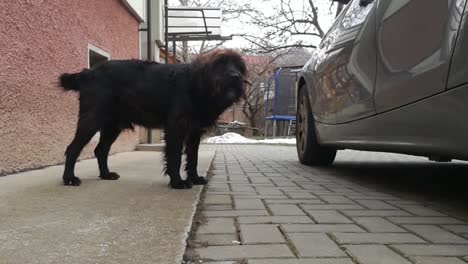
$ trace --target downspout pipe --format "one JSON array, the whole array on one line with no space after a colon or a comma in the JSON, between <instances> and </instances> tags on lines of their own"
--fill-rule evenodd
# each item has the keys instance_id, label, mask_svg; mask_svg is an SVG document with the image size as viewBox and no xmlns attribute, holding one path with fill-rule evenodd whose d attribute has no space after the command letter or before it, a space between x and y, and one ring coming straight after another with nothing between
<instances>
[{"instance_id":1,"label":"downspout pipe","mask_svg":"<svg viewBox=\"0 0 468 264\"><path fill-rule=\"evenodd\" d=\"M147 0L146 3L146 9L147 37L147 58L148 62L153 60L152 43L153 45L151 38L152 29L151 24L152 20L151 15L151 0ZM147 133L148 143L151 144L153 143L152 134L152 130L148 128Z\"/></svg>"}]
</instances>

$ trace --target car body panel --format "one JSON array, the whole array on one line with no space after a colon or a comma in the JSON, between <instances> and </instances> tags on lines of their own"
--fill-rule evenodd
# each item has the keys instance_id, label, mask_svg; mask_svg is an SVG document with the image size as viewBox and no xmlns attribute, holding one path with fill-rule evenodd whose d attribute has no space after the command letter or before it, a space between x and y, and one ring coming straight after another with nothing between
<instances>
[{"instance_id":1,"label":"car body panel","mask_svg":"<svg viewBox=\"0 0 468 264\"><path fill-rule=\"evenodd\" d=\"M304 88L308 89L308 95L310 99L310 105L316 121L321 123L332 124L336 124L336 113L334 88L330 83L322 81L327 73L330 66L330 61L326 60L329 54L326 52L330 47L332 38L331 33L341 24L339 23L344 15L344 10L337 18L326 35L322 39L321 43L314 52L311 59L305 64L302 70L299 74L300 81L299 84L304 83L304 87L299 87L299 89Z\"/></svg>"},{"instance_id":2,"label":"car body panel","mask_svg":"<svg viewBox=\"0 0 468 264\"><path fill-rule=\"evenodd\" d=\"M439 0L435 1L421 0L378 0L378 31L377 36L378 58L378 67L377 80L374 98L376 109L378 113L384 112L422 99L441 92L445 90L451 59L460 22L452 21L463 7L460 0Z\"/></svg>"},{"instance_id":3,"label":"car body panel","mask_svg":"<svg viewBox=\"0 0 468 264\"><path fill-rule=\"evenodd\" d=\"M304 88L308 90L308 95L310 99L310 103L312 111L314 115L315 121L328 124L336 124L336 111L334 101L334 95L332 94L333 90L328 88L330 87L325 85L319 86L316 83L316 77L315 77L317 61L321 56L317 53L320 51L316 51L313 56L311 60L304 66L303 71L299 74L300 78L299 84L303 84L304 85L298 88L300 89Z\"/></svg>"},{"instance_id":4,"label":"car body panel","mask_svg":"<svg viewBox=\"0 0 468 264\"><path fill-rule=\"evenodd\" d=\"M317 123L316 127L318 135L318 139L321 144L344 148L378 151L397 152L425 156L438 156L468 160L468 141L466 137L468 133L468 84L445 92L400 108L367 118L345 124L331 125Z\"/></svg>"},{"instance_id":5,"label":"car body panel","mask_svg":"<svg viewBox=\"0 0 468 264\"><path fill-rule=\"evenodd\" d=\"M310 60L302 70L300 83L307 88L314 114L318 143L335 147L339 149L353 149L395 152L426 156L463 159L468 160L468 142L465 137L468 133L468 30L468 5L466 0L376 0L374 8L369 13L358 34L338 30L342 23L350 4L343 11ZM343 97L344 85L339 86L329 74L337 69L339 55L343 58L345 69L359 78L362 89L373 93L372 104L367 105L358 100L353 100L354 105L340 104L340 99L350 103L351 94ZM375 32L370 29L371 20L375 20ZM375 86L369 85L375 71ZM347 42L339 39L348 37L355 40ZM365 72L365 78L361 78L360 71ZM376 64L372 63L375 51ZM377 70L371 68L377 64ZM363 47L369 49L367 54Z\"/></svg>"},{"instance_id":6,"label":"car body panel","mask_svg":"<svg viewBox=\"0 0 468 264\"><path fill-rule=\"evenodd\" d=\"M376 10L373 3L365 7L359 5L360 0L353 0L338 17L330 30L324 38L313 58L315 63L306 66L313 67L313 76L306 76L308 79L307 83L314 83L309 89L309 94L316 94L316 99L311 105L317 121L331 124L347 122L375 114L375 108L372 100L376 74L376 66L375 25Z\"/></svg>"}]
</instances>

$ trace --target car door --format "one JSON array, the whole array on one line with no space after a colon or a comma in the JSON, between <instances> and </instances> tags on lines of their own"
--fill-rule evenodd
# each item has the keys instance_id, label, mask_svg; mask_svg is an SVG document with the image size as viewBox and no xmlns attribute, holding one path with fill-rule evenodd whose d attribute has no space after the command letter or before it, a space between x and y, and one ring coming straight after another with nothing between
<instances>
[{"instance_id":1,"label":"car door","mask_svg":"<svg viewBox=\"0 0 468 264\"><path fill-rule=\"evenodd\" d=\"M459 9L463 10L466 0L379 0L377 17L378 25L377 41L378 51L378 66L376 88L374 98L376 109L378 113L384 112L422 99L444 91L446 86L450 63L456 40L457 33L460 25L460 19L456 20L455 13L459 13Z\"/></svg>"},{"instance_id":2,"label":"car door","mask_svg":"<svg viewBox=\"0 0 468 264\"><path fill-rule=\"evenodd\" d=\"M342 12L329 32L323 41L321 45L324 50L326 57L316 68L318 80L318 87L324 90L332 90L333 98L333 107L335 114L335 123L343 123L375 114L375 109L372 99L375 82L376 72L376 51L375 40L376 24L375 1L371 0L352 0Z\"/></svg>"}]
</instances>

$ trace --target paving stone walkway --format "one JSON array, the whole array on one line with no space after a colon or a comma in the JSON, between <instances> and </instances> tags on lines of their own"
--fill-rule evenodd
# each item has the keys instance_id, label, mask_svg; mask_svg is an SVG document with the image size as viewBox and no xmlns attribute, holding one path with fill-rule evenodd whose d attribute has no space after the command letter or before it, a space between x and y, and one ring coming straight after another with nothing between
<instances>
[{"instance_id":1,"label":"paving stone walkway","mask_svg":"<svg viewBox=\"0 0 468 264\"><path fill-rule=\"evenodd\" d=\"M454 212L436 199L441 195L421 192L410 178L401 179L405 171L421 180L421 173L447 173L446 177L440 176L448 181L451 174L460 173L468 177L468 165L460 163L450 165L431 163L422 158L399 155L345 151L340 153L335 166L331 168L313 168L298 164L294 147L266 146L248 146L229 145L225 146L204 146L204 148L216 148L217 152L204 202L200 206L204 224L199 227L191 244L196 254L191 258L193 263L304 264L449 264L468 264L468 222L464 220L463 209L467 209L468 205ZM431 174L428 180L440 180L439 176ZM438 188L429 182L427 188ZM398 188L392 186L396 182L400 184ZM448 192L458 191L456 186Z\"/></svg>"}]
</instances>

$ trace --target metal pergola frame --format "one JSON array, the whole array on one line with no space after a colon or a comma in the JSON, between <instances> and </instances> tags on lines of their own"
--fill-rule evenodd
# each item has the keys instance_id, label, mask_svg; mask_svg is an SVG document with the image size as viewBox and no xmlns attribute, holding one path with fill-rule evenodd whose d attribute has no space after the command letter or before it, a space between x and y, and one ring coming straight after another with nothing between
<instances>
[{"instance_id":1,"label":"metal pergola frame","mask_svg":"<svg viewBox=\"0 0 468 264\"><path fill-rule=\"evenodd\" d=\"M173 50L173 54L174 58L173 63L176 63L176 41L220 41L231 40L232 36L213 35L209 28L221 28L221 26L208 26L207 19L220 19L220 17L210 17L205 15L205 10L220 10L217 8L212 8L208 7L200 8L178 7L168 7L168 0L164 0L164 5L165 31L164 33L165 39L165 62L167 65L168 61L169 42L172 42ZM169 18L201 18L197 16L169 16L169 11L188 11L201 12L203 20L203 26L169 26ZM203 31L183 32L173 32L169 33L169 28L186 28L203 29Z\"/></svg>"}]
</instances>

